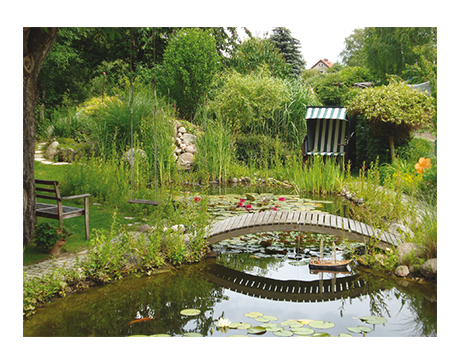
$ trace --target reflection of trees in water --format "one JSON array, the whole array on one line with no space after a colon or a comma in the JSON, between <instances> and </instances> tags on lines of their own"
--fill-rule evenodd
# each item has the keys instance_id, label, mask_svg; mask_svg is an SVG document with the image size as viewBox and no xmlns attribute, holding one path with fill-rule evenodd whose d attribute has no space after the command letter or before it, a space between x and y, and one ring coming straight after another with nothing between
<instances>
[{"instance_id":1,"label":"reflection of trees in water","mask_svg":"<svg viewBox=\"0 0 460 364\"><path fill-rule=\"evenodd\" d=\"M367 282L370 307L370 315L396 318L402 311L405 305L412 315L399 319L401 332L412 332L412 336L436 336L437 332L437 294L436 286L424 284L424 285L403 280L386 278L374 276L368 273L363 273L362 276ZM388 306L389 300L397 300L402 304L397 312L390 312Z\"/></svg>"},{"instance_id":2,"label":"reflection of trees in water","mask_svg":"<svg viewBox=\"0 0 460 364\"><path fill-rule=\"evenodd\" d=\"M206 335L213 322L213 308L216 302L224 299L222 289L206 281L201 275L198 266L191 269L187 269L172 273L143 278L129 279L93 289L85 293L72 295L57 301L53 305L42 312L35 315L25 324L24 336L124 336L136 334L150 335L160 333L165 333L179 336L187 332L196 332ZM201 310L201 314L193 317L180 315L180 311L186 308L196 308ZM128 325L133 320L148 317L153 319Z\"/></svg>"}]
</instances>

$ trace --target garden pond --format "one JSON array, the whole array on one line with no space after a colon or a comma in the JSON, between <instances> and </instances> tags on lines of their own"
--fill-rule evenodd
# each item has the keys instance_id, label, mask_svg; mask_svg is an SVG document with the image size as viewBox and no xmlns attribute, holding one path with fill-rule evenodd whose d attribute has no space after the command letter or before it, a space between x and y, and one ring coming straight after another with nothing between
<instances>
[{"instance_id":1,"label":"garden pond","mask_svg":"<svg viewBox=\"0 0 460 364\"><path fill-rule=\"evenodd\" d=\"M183 266L175 270L148 276L128 278L55 300L23 322L23 336L95 336L99 337L140 336L199 336L214 337L243 336L258 337L295 336L416 337L437 335L437 297L436 286L371 274L352 263L341 272L313 271L307 266L310 257L319 255L319 240L324 239L324 257L331 257L331 243L333 238L338 249L337 258L347 258L352 250L362 248L360 243L320 234L291 232L270 232L247 235L223 241L214 245L217 256L193 265ZM347 205L334 196L328 198L271 195L252 191L248 193L224 193L220 190L217 195L211 198L209 204L217 219L227 218L236 213L247 213L268 208L324 211L344 216L347 212Z\"/></svg>"}]
</instances>

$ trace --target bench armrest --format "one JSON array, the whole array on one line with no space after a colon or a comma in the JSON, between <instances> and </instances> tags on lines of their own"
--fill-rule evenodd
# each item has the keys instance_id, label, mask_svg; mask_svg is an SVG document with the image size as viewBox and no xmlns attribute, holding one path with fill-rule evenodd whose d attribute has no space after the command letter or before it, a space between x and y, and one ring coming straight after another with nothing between
<instances>
[{"instance_id":1,"label":"bench armrest","mask_svg":"<svg viewBox=\"0 0 460 364\"><path fill-rule=\"evenodd\" d=\"M61 200L67 200L79 198L85 198L90 196L90 194L85 194L81 195L78 195L65 197L61 197Z\"/></svg>"}]
</instances>

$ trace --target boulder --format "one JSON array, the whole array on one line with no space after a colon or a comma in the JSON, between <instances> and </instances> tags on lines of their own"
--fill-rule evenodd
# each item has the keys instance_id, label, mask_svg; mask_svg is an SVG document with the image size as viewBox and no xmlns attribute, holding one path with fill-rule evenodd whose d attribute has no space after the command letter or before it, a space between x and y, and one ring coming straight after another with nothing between
<instances>
[{"instance_id":1,"label":"boulder","mask_svg":"<svg viewBox=\"0 0 460 364\"><path fill-rule=\"evenodd\" d=\"M184 133L182 136L183 142L188 145L193 144L195 144L197 137L195 135L187 133Z\"/></svg>"},{"instance_id":2,"label":"boulder","mask_svg":"<svg viewBox=\"0 0 460 364\"><path fill-rule=\"evenodd\" d=\"M182 153L179 157L179 161L181 165L185 165L188 164L188 165L192 164L194 159L194 155L192 153L186 152L184 153Z\"/></svg>"},{"instance_id":3,"label":"boulder","mask_svg":"<svg viewBox=\"0 0 460 364\"><path fill-rule=\"evenodd\" d=\"M44 155L45 159L46 159L50 160L54 158L58 152L58 148L59 144L57 141L53 141L48 147Z\"/></svg>"},{"instance_id":4,"label":"boulder","mask_svg":"<svg viewBox=\"0 0 460 364\"><path fill-rule=\"evenodd\" d=\"M412 243L403 243L405 244L401 244L397 247L396 252L398 256L398 261L401 265L407 257L408 255L413 254L414 258L418 258L422 257L424 252L423 248L416 244Z\"/></svg>"},{"instance_id":5,"label":"boulder","mask_svg":"<svg viewBox=\"0 0 460 364\"><path fill-rule=\"evenodd\" d=\"M429 259L422 264L420 268L420 273L425 277L429 279L432 279L437 277L437 258L431 258L433 259Z\"/></svg>"},{"instance_id":6,"label":"boulder","mask_svg":"<svg viewBox=\"0 0 460 364\"><path fill-rule=\"evenodd\" d=\"M177 129L178 133L184 134L186 133L186 129L182 126Z\"/></svg>"},{"instance_id":7,"label":"boulder","mask_svg":"<svg viewBox=\"0 0 460 364\"><path fill-rule=\"evenodd\" d=\"M75 150L71 148L66 148L68 149L62 148L58 150L57 157L59 162L73 162L75 158Z\"/></svg>"},{"instance_id":8,"label":"boulder","mask_svg":"<svg viewBox=\"0 0 460 364\"><path fill-rule=\"evenodd\" d=\"M395 270L395 275L399 276L400 277L405 277L409 275L410 273L409 268L405 265L399 265Z\"/></svg>"},{"instance_id":9,"label":"boulder","mask_svg":"<svg viewBox=\"0 0 460 364\"><path fill-rule=\"evenodd\" d=\"M411 229L401 224L397 223L391 223L389 229L388 227L388 232L397 236L404 240L406 238L415 236Z\"/></svg>"},{"instance_id":10,"label":"boulder","mask_svg":"<svg viewBox=\"0 0 460 364\"><path fill-rule=\"evenodd\" d=\"M184 149L185 152L194 153L198 152L197 151L197 148L195 144L189 144L191 145L187 145Z\"/></svg>"}]
</instances>

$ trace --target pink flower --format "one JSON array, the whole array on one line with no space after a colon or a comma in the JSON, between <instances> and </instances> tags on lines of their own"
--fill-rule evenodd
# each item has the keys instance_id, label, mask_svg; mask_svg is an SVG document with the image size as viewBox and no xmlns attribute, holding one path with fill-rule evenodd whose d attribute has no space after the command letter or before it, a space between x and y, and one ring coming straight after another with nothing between
<instances>
[{"instance_id":1,"label":"pink flower","mask_svg":"<svg viewBox=\"0 0 460 364\"><path fill-rule=\"evenodd\" d=\"M251 210L252 208L252 206L250 205L246 205L245 207L247 211Z\"/></svg>"},{"instance_id":2,"label":"pink flower","mask_svg":"<svg viewBox=\"0 0 460 364\"><path fill-rule=\"evenodd\" d=\"M200 197L196 197L194 198L195 202L198 202L202 199Z\"/></svg>"},{"instance_id":3,"label":"pink flower","mask_svg":"<svg viewBox=\"0 0 460 364\"><path fill-rule=\"evenodd\" d=\"M275 211L277 211L279 210L275 207L271 208Z\"/></svg>"},{"instance_id":4,"label":"pink flower","mask_svg":"<svg viewBox=\"0 0 460 364\"><path fill-rule=\"evenodd\" d=\"M238 207L243 207L243 202L239 202L238 205Z\"/></svg>"},{"instance_id":5,"label":"pink flower","mask_svg":"<svg viewBox=\"0 0 460 364\"><path fill-rule=\"evenodd\" d=\"M245 199L240 199L240 203L244 203L245 201Z\"/></svg>"},{"instance_id":6,"label":"pink flower","mask_svg":"<svg viewBox=\"0 0 460 364\"><path fill-rule=\"evenodd\" d=\"M280 201L285 201L285 198L284 197L280 197L279 200Z\"/></svg>"}]
</instances>

